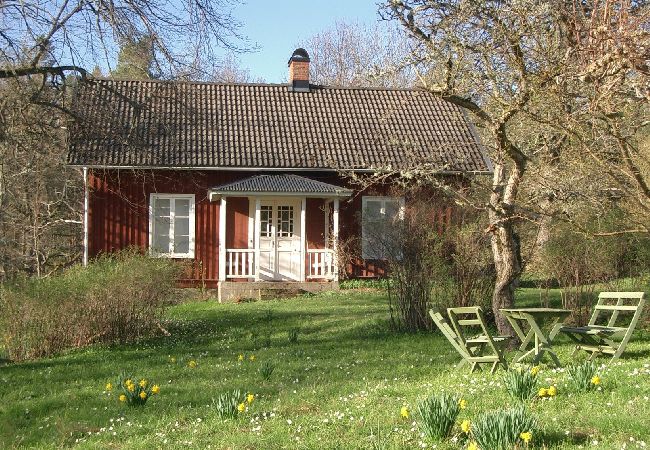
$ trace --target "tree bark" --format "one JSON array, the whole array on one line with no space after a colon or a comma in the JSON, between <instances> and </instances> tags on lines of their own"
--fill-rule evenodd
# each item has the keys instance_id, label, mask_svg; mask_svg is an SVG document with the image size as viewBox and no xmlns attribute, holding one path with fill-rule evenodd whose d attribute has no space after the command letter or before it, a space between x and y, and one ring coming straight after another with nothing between
<instances>
[{"instance_id":1,"label":"tree bark","mask_svg":"<svg viewBox=\"0 0 650 450\"><path fill-rule=\"evenodd\" d=\"M494 229L491 239L491 242L496 272L496 281L492 299L492 307L498 331L502 335L514 335L514 331L508 322L504 317L499 310L502 308L512 308L514 305L516 283L521 273L521 264L518 244L514 228L512 222L505 222Z\"/></svg>"}]
</instances>

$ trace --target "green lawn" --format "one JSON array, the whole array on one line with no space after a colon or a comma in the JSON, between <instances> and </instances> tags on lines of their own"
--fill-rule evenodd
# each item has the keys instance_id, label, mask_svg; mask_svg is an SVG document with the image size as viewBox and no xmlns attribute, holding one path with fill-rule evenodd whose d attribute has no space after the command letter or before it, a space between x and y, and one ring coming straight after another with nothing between
<instances>
[{"instance_id":1,"label":"green lawn","mask_svg":"<svg viewBox=\"0 0 650 450\"><path fill-rule=\"evenodd\" d=\"M168 327L172 335L131 346L87 349L48 359L0 367L0 448L26 447L135 448L229 448L265 449L282 448L432 448L434 443L423 439L413 414L407 419L399 417L402 405L414 411L418 399L441 390L456 393L469 402L458 419L473 419L483 411L501 409L513 404L503 388L500 372L495 375L455 370L457 355L441 335L426 333L411 335L390 332L384 295L376 291L362 290L237 305L222 305L212 302L186 303L170 310ZM586 394L570 393L565 372L543 367L539 376L544 384L557 383L558 395L550 400L533 400L529 403L543 430L533 435L534 448L644 448L650 444L650 335L639 331L620 362L600 368L601 390ZM123 369L161 385L161 392L141 408L129 408L118 401L116 392L104 392L105 383L113 381ZM220 420L210 399L235 387L255 394L256 399L238 419ZM266 362L276 365L269 381L263 381L257 369ZM570 345L562 340L558 352L562 362L570 362ZM530 290L522 292L521 301L533 305L538 295ZM297 343L289 343L288 332L299 328ZM443 443L436 448L461 448L459 444ZM195 368L187 367L191 360L198 362ZM247 359L238 362L240 353Z\"/></svg>"}]
</instances>

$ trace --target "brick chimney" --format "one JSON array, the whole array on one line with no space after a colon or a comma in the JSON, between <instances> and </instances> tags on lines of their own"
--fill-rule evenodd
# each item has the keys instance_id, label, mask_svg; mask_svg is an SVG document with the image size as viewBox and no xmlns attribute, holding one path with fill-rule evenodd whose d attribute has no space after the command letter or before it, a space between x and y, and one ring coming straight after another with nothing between
<instances>
[{"instance_id":1,"label":"brick chimney","mask_svg":"<svg viewBox=\"0 0 650 450\"><path fill-rule=\"evenodd\" d=\"M288 62L289 70L289 82L288 87L290 91L299 92L310 92L309 75L309 67L310 59L306 50L302 48L298 48L293 53Z\"/></svg>"}]
</instances>

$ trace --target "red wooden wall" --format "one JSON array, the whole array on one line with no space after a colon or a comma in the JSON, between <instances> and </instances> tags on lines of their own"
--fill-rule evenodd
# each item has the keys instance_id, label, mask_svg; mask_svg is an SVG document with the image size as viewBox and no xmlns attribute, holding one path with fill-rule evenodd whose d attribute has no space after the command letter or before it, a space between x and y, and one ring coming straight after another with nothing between
<instances>
[{"instance_id":1,"label":"red wooden wall","mask_svg":"<svg viewBox=\"0 0 650 450\"><path fill-rule=\"evenodd\" d=\"M260 172L157 170L95 170L89 173L90 202L89 213L89 256L93 256L129 247L148 248L149 198L151 193L179 193L195 195L195 259L189 262L186 284L204 283L209 287L215 287L218 279L218 238L219 202L209 202L207 194L209 188L258 174ZM228 198L226 244L228 248L248 248L248 200L244 198ZM339 225L341 241L352 241L351 248L360 254L360 216L362 196L356 195L348 200L341 200ZM308 248L324 248L325 219L323 199L307 199L306 226L306 240ZM374 277L383 275L384 267L380 261L365 261L355 257L347 266L348 275L355 277ZM311 178L342 186L347 183L335 174L314 172L307 175ZM451 219L451 208L446 205L432 221L446 227ZM366 195L388 195L390 190L380 187L368 191Z\"/></svg>"}]
</instances>

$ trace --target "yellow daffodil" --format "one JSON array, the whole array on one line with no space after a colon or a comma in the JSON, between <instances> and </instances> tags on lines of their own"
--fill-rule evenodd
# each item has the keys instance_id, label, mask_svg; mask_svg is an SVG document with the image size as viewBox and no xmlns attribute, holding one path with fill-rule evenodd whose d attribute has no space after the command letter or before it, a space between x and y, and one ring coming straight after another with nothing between
<instances>
[{"instance_id":1,"label":"yellow daffodil","mask_svg":"<svg viewBox=\"0 0 650 450\"><path fill-rule=\"evenodd\" d=\"M112 385L110 382L106 384L105 389L107 391L111 391L113 386Z\"/></svg>"},{"instance_id":2,"label":"yellow daffodil","mask_svg":"<svg viewBox=\"0 0 650 450\"><path fill-rule=\"evenodd\" d=\"M249 359L250 361L254 361L255 359L255 355L250 355Z\"/></svg>"},{"instance_id":3,"label":"yellow daffodil","mask_svg":"<svg viewBox=\"0 0 650 450\"><path fill-rule=\"evenodd\" d=\"M172 363L176 363L176 358L174 357L170 357L170 362Z\"/></svg>"},{"instance_id":4,"label":"yellow daffodil","mask_svg":"<svg viewBox=\"0 0 650 450\"><path fill-rule=\"evenodd\" d=\"M245 405L243 402L239 404L237 408L240 413L245 411Z\"/></svg>"},{"instance_id":5,"label":"yellow daffodil","mask_svg":"<svg viewBox=\"0 0 650 450\"><path fill-rule=\"evenodd\" d=\"M244 356L243 354L239 354L238 357L238 361L242 361L244 360Z\"/></svg>"},{"instance_id":6,"label":"yellow daffodil","mask_svg":"<svg viewBox=\"0 0 650 450\"><path fill-rule=\"evenodd\" d=\"M460 399L459 401L459 405L460 409L465 409L467 406L467 401L464 399Z\"/></svg>"},{"instance_id":7,"label":"yellow daffodil","mask_svg":"<svg viewBox=\"0 0 650 450\"><path fill-rule=\"evenodd\" d=\"M402 406L400 412L401 417L406 418L410 417L409 416L409 412L407 407L406 406Z\"/></svg>"},{"instance_id":8,"label":"yellow daffodil","mask_svg":"<svg viewBox=\"0 0 650 450\"><path fill-rule=\"evenodd\" d=\"M592 377L591 382L594 385L598 385L602 382L601 381L600 377L596 375L597 376Z\"/></svg>"},{"instance_id":9,"label":"yellow daffodil","mask_svg":"<svg viewBox=\"0 0 650 450\"><path fill-rule=\"evenodd\" d=\"M471 427L471 422L468 420L464 420L461 424L460 426L462 431L468 435Z\"/></svg>"},{"instance_id":10,"label":"yellow daffodil","mask_svg":"<svg viewBox=\"0 0 650 450\"><path fill-rule=\"evenodd\" d=\"M525 442L523 443L528 444L532 439L532 433L530 432L523 432L520 434L520 438Z\"/></svg>"},{"instance_id":11,"label":"yellow daffodil","mask_svg":"<svg viewBox=\"0 0 650 450\"><path fill-rule=\"evenodd\" d=\"M476 442L473 441L468 445L467 450L480 450Z\"/></svg>"},{"instance_id":12,"label":"yellow daffodil","mask_svg":"<svg viewBox=\"0 0 650 450\"><path fill-rule=\"evenodd\" d=\"M249 393L246 398L246 400L249 404L253 402L255 398L255 396L251 393Z\"/></svg>"},{"instance_id":13,"label":"yellow daffodil","mask_svg":"<svg viewBox=\"0 0 650 450\"><path fill-rule=\"evenodd\" d=\"M195 360L192 360L188 362L188 366L191 368L195 368L197 365L197 364Z\"/></svg>"},{"instance_id":14,"label":"yellow daffodil","mask_svg":"<svg viewBox=\"0 0 650 450\"><path fill-rule=\"evenodd\" d=\"M544 388L540 388L542 389L539 389L538 394L539 397L544 397L548 395L548 389Z\"/></svg>"},{"instance_id":15,"label":"yellow daffodil","mask_svg":"<svg viewBox=\"0 0 650 450\"><path fill-rule=\"evenodd\" d=\"M121 394L119 397L119 401L122 402L126 402L127 398L125 394Z\"/></svg>"},{"instance_id":16,"label":"yellow daffodil","mask_svg":"<svg viewBox=\"0 0 650 450\"><path fill-rule=\"evenodd\" d=\"M129 379L128 379L124 381L124 386L128 386L128 385L132 384L132 381Z\"/></svg>"},{"instance_id":17,"label":"yellow daffodil","mask_svg":"<svg viewBox=\"0 0 650 450\"><path fill-rule=\"evenodd\" d=\"M160 390L160 387L158 385L154 385L151 390L152 394L159 394Z\"/></svg>"},{"instance_id":18,"label":"yellow daffodil","mask_svg":"<svg viewBox=\"0 0 650 450\"><path fill-rule=\"evenodd\" d=\"M133 384L129 384L127 387L127 388L130 392L134 392L135 390L135 385Z\"/></svg>"},{"instance_id":19,"label":"yellow daffodil","mask_svg":"<svg viewBox=\"0 0 650 450\"><path fill-rule=\"evenodd\" d=\"M540 369L540 367L539 366L535 366L531 368L530 373L534 376L535 376L539 373Z\"/></svg>"},{"instance_id":20,"label":"yellow daffodil","mask_svg":"<svg viewBox=\"0 0 650 450\"><path fill-rule=\"evenodd\" d=\"M146 388L147 384L147 380L146 379L142 379L139 383L140 387L145 388Z\"/></svg>"},{"instance_id":21,"label":"yellow daffodil","mask_svg":"<svg viewBox=\"0 0 650 450\"><path fill-rule=\"evenodd\" d=\"M552 385L554 386L550 386L547 391L548 395L552 397L557 395L557 390L556 386Z\"/></svg>"},{"instance_id":22,"label":"yellow daffodil","mask_svg":"<svg viewBox=\"0 0 650 450\"><path fill-rule=\"evenodd\" d=\"M140 392L139 397L143 400L145 400L147 397L147 393L145 391L141 391L143 392Z\"/></svg>"}]
</instances>

